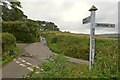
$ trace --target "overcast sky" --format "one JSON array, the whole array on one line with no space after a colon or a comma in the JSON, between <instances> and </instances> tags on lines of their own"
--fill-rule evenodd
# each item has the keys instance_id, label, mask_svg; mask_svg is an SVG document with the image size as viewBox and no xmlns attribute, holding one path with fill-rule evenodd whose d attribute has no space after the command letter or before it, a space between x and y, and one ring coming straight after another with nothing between
<instances>
[{"instance_id":1,"label":"overcast sky","mask_svg":"<svg viewBox=\"0 0 120 80\"><path fill-rule=\"evenodd\" d=\"M84 33L89 34L90 32L90 24L84 24L83 26L82 22L83 18L90 16L90 12L88 10L92 7L90 6L94 5L99 9L96 12L96 23L108 23L115 24L116 26L116 28L96 28L96 32L97 34L100 33L116 33L119 31L117 30L118 24L118 0L110 0L106 2L103 0L97 0L99 1L91 0L28 0L30 1L24 0L20 0L23 8L22 9L24 13L28 16L28 18L35 20L41 20L53 22L59 27L61 31L69 31L73 33Z\"/></svg>"}]
</instances>

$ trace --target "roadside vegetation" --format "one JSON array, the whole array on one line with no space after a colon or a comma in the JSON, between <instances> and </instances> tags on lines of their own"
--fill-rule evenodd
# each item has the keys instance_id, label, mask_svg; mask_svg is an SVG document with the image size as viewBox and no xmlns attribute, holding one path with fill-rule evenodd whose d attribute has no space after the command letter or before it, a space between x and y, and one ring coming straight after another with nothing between
<instances>
[{"instance_id":1,"label":"roadside vegetation","mask_svg":"<svg viewBox=\"0 0 120 80\"><path fill-rule=\"evenodd\" d=\"M63 56L65 55L53 55L55 54L51 55L48 59L47 58L45 62L43 62L40 69L33 69L35 70L29 73L28 74L25 78L79 78L83 76L84 72L88 72L88 68L87 70L88 65L84 64L80 65L79 64L75 64L68 62L68 60Z\"/></svg>"},{"instance_id":2,"label":"roadside vegetation","mask_svg":"<svg viewBox=\"0 0 120 80\"><path fill-rule=\"evenodd\" d=\"M89 58L89 36L87 35L74 34L70 33L59 32L53 31L49 31L51 32L42 32L44 33L42 35L47 39L47 43L50 49L54 52L60 54L64 54L64 55L80 59L88 60ZM94 55L101 54L106 55L110 55L112 56L117 53L118 46L117 46L118 41L117 39L109 38L96 37L95 40L95 52L96 54Z\"/></svg>"},{"instance_id":3,"label":"roadside vegetation","mask_svg":"<svg viewBox=\"0 0 120 80\"><path fill-rule=\"evenodd\" d=\"M94 67L93 71L89 71L88 66L88 64L75 64L68 62L68 60L64 58L64 55L77 58L80 59L88 60L89 52L89 36L83 36L69 33L57 32L44 32L43 35L47 39L47 43L50 49L54 52L59 54L61 55L53 55L51 56L44 62L39 70L38 69L34 69L34 71L29 73L26 77L29 78L116 78L119 76L118 67L118 48L117 39L108 38L96 37L95 61L94 65L92 66ZM82 49L80 49L81 47ZM82 47L83 45L83 48Z\"/></svg>"},{"instance_id":4,"label":"roadside vegetation","mask_svg":"<svg viewBox=\"0 0 120 80\"><path fill-rule=\"evenodd\" d=\"M14 58L18 56L19 54L19 50L16 46L16 43L31 43L39 41L40 33L40 32L45 31L53 30L55 31L59 31L59 28L52 22L45 21L41 21L37 20L39 21L32 20L27 18L27 14L26 16L22 10L21 11L22 6L20 2L21 1L15 0L8 0L4 1L5 0L1 1L2 7L2 21L0 21L0 24L2 24L2 38L3 36L1 43L2 41L2 50L4 51L1 51L2 57L2 63L4 64L10 61ZM15 51L15 54L14 55L10 55L10 53L14 53Z\"/></svg>"},{"instance_id":5,"label":"roadside vegetation","mask_svg":"<svg viewBox=\"0 0 120 80\"><path fill-rule=\"evenodd\" d=\"M14 58L19 55L19 50L16 46L16 42L23 43L30 43L38 41L40 35L44 36L46 38L48 47L55 53L61 54L59 55L52 55L42 64L40 69L35 69L26 76L26 78L116 78L120 73L118 73L118 61L117 63L118 57L118 47L118 41L117 39L109 38L96 37L95 40L95 58L94 69L93 71L89 71L88 69L88 65L86 64L75 64L68 62L69 61L65 59L64 56L68 56L80 59L87 60L89 59L89 36L76 34L72 34L67 32L59 32L58 33L59 29L53 22L41 21L37 21L29 19L27 17L21 10L20 8L22 8L21 4L19 1L15 2L8 2L12 5L9 5L3 1L2 10L2 31L3 29L2 38L2 64L5 64L10 61Z\"/></svg>"},{"instance_id":6,"label":"roadside vegetation","mask_svg":"<svg viewBox=\"0 0 120 80\"><path fill-rule=\"evenodd\" d=\"M41 69L38 69L34 68L34 71L28 73L27 76L23 77L25 78L29 78L27 79L34 78L41 78L39 79L44 78L117 78L118 76L118 72L116 70L115 64L110 66L111 62L109 61L104 61L106 60L105 56L103 57L104 56L99 57L101 56L97 56L98 59L100 59L100 61L96 60L94 67L94 70L93 71L89 71L88 69L88 65L86 64L75 64L68 62L68 60L63 56L65 55L61 55L62 54L58 55L52 55L43 63L42 64L40 68Z\"/></svg>"},{"instance_id":7,"label":"roadside vegetation","mask_svg":"<svg viewBox=\"0 0 120 80\"><path fill-rule=\"evenodd\" d=\"M19 50L16 46L16 39L12 34L8 33L2 33L2 63L3 65L10 61L14 58L19 54Z\"/></svg>"}]
</instances>

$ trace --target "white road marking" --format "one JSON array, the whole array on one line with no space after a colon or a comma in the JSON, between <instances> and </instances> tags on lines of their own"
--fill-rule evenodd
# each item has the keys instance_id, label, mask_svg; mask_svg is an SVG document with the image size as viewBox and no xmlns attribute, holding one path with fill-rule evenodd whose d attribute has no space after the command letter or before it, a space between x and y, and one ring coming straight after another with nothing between
<instances>
[{"instance_id":1,"label":"white road marking","mask_svg":"<svg viewBox=\"0 0 120 80\"><path fill-rule=\"evenodd\" d=\"M26 64L31 65L33 65L31 63L27 62L26 63Z\"/></svg>"},{"instance_id":2,"label":"white road marking","mask_svg":"<svg viewBox=\"0 0 120 80\"><path fill-rule=\"evenodd\" d=\"M12 59L15 61L16 61L16 59Z\"/></svg>"},{"instance_id":3,"label":"white road marking","mask_svg":"<svg viewBox=\"0 0 120 80\"><path fill-rule=\"evenodd\" d=\"M21 60L23 62L27 62L25 60Z\"/></svg>"},{"instance_id":4,"label":"white road marking","mask_svg":"<svg viewBox=\"0 0 120 80\"><path fill-rule=\"evenodd\" d=\"M27 67L28 70L33 71L33 69L29 67Z\"/></svg>"},{"instance_id":5,"label":"white road marking","mask_svg":"<svg viewBox=\"0 0 120 80\"><path fill-rule=\"evenodd\" d=\"M24 67L27 65L21 64L20 65Z\"/></svg>"},{"instance_id":6,"label":"white road marking","mask_svg":"<svg viewBox=\"0 0 120 80\"><path fill-rule=\"evenodd\" d=\"M18 61L16 60L18 59L13 59L16 63L23 67L26 67L28 70L33 71L33 69L29 67L26 66L29 65L33 67L39 68L39 67L28 62L27 62L24 60L23 59L21 60L21 58L17 58L22 61L23 63L24 61L24 64ZM37 71L36 73L38 74L41 73ZM28 65L25 65L26 64Z\"/></svg>"},{"instance_id":7,"label":"white road marking","mask_svg":"<svg viewBox=\"0 0 120 80\"><path fill-rule=\"evenodd\" d=\"M21 62L17 61L15 62L19 64Z\"/></svg>"},{"instance_id":8,"label":"white road marking","mask_svg":"<svg viewBox=\"0 0 120 80\"><path fill-rule=\"evenodd\" d=\"M17 58L20 59L22 58Z\"/></svg>"},{"instance_id":9,"label":"white road marking","mask_svg":"<svg viewBox=\"0 0 120 80\"><path fill-rule=\"evenodd\" d=\"M33 66L33 67L40 68L37 66L25 61L25 60L22 59L21 61L24 62L24 64L18 61L17 61L17 59L14 59L15 62L21 66L23 67L26 67L28 70L33 71L33 68L27 67L27 65L29 65L29 66ZM39 74L40 72L37 71L36 74ZM21 59L21 58L18 58L18 59ZM26 64L28 64L26 65Z\"/></svg>"}]
</instances>

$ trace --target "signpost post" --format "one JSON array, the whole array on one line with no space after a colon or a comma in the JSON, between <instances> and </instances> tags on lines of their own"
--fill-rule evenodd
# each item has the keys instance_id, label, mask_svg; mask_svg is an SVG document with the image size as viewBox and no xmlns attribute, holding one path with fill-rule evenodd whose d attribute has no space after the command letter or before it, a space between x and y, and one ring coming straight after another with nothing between
<instances>
[{"instance_id":1,"label":"signpost post","mask_svg":"<svg viewBox=\"0 0 120 80\"><path fill-rule=\"evenodd\" d=\"M114 28L115 26L115 24L105 24L107 23L103 24L99 23L95 23L95 11L98 10L94 5L90 8L89 12L90 10L91 14L89 17L83 19L83 24L91 23L90 24L90 46L89 59L89 69L90 71L93 70L94 59L95 49L95 37L94 39L95 33L95 27L101 27Z\"/></svg>"},{"instance_id":2,"label":"signpost post","mask_svg":"<svg viewBox=\"0 0 120 80\"><path fill-rule=\"evenodd\" d=\"M94 42L95 43L94 35L95 31L95 11L98 9L93 5L90 9L89 11L91 11L91 15L90 24L90 51L89 55L90 53L89 59L90 63L89 61L89 70L92 70L92 65L94 62L94 56L95 46Z\"/></svg>"}]
</instances>

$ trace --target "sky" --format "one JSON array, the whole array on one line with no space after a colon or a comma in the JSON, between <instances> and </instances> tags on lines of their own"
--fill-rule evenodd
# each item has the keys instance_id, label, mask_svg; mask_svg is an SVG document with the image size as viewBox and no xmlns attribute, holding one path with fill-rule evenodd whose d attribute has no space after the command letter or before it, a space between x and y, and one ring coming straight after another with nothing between
<instances>
[{"instance_id":1,"label":"sky","mask_svg":"<svg viewBox=\"0 0 120 80\"><path fill-rule=\"evenodd\" d=\"M44 21L54 22L60 29L62 31L68 31L74 33L80 33L89 34L90 32L90 23L86 24L82 24L82 20L87 17L90 16L90 11L87 11L93 6L91 5L95 5L98 10L96 12L96 17L95 15L96 21L96 23L104 23L115 24L116 27L114 28L107 28L99 27L95 28L95 33L97 34L114 33L118 33L118 0L110 0L105 2L104 0L96 0L98 1L92 0L28 0L20 0L22 7L23 7L22 10L23 11L25 15L27 15L29 19Z\"/></svg>"}]
</instances>

